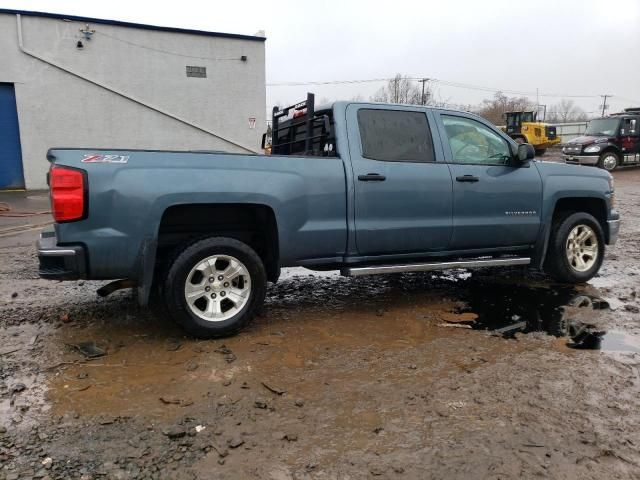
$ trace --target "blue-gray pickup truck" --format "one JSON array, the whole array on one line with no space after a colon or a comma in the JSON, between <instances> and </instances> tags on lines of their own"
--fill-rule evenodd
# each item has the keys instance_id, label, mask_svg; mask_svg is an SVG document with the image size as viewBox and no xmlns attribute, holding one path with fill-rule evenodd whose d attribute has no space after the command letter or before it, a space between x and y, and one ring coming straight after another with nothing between
<instances>
[{"instance_id":1,"label":"blue-gray pickup truck","mask_svg":"<svg viewBox=\"0 0 640 480\"><path fill-rule=\"evenodd\" d=\"M594 277L603 262L605 245L616 243L620 217L614 209L613 176L600 169L535 161L532 145L518 144L497 128L475 114L418 106L341 102L317 109L310 94L305 102L274 111L269 155L213 152L71 149L50 149L49 182L55 227L42 233L37 246L41 278L118 280L105 288L137 287L139 303L146 305L153 290L172 316L188 333L204 338L234 333L247 324L265 300L267 281L277 282L281 267L302 266L314 270L339 270L349 276L455 268L522 265L547 272L561 282L580 283Z\"/></svg>"}]
</instances>

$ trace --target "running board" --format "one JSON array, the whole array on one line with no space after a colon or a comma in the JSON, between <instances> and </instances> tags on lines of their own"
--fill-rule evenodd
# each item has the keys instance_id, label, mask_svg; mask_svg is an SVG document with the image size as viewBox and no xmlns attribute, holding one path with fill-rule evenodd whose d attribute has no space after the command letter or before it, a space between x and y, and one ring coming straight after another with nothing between
<instances>
[{"instance_id":1,"label":"running board","mask_svg":"<svg viewBox=\"0 0 640 480\"><path fill-rule=\"evenodd\" d=\"M362 267L348 267L340 269L343 276L359 276L390 273L399 273L429 271L450 269L463 268L475 268L501 266L530 265L531 259L527 257L515 257L513 258L502 258L476 259L464 261L457 261L430 263L392 265L382 265Z\"/></svg>"}]
</instances>

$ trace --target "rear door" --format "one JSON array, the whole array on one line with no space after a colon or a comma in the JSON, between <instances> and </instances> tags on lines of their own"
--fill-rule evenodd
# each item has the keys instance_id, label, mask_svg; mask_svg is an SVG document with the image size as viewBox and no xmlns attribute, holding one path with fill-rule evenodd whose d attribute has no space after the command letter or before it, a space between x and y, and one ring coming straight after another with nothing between
<instances>
[{"instance_id":1,"label":"rear door","mask_svg":"<svg viewBox=\"0 0 640 480\"><path fill-rule=\"evenodd\" d=\"M511 160L511 151L506 139L493 127L471 115L441 112L439 126L453 181L453 234L450 250L534 245L541 225L540 218L542 195L542 181L537 168L531 163L515 166Z\"/></svg>"},{"instance_id":2,"label":"rear door","mask_svg":"<svg viewBox=\"0 0 640 480\"><path fill-rule=\"evenodd\" d=\"M443 162L439 139L434 146L432 114L422 108L361 105L354 105L347 107L347 119L350 153L354 179L356 242L359 255L378 255L415 253L444 250L448 247L452 231L452 182L448 166Z\"/></svg>"}]
</instances>

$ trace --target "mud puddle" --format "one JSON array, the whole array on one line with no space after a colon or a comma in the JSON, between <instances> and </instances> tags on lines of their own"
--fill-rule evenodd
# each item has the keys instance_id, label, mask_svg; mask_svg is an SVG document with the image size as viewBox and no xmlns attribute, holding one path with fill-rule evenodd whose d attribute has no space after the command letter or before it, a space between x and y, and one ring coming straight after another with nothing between
<instances>
[{"instance_id":1,"label":"mud puddle","mask_svg":"<svg viewBox=\"0 0 640 480\"><path fill-rule=\"evenodd\" d=\"M633 345L620 330L607 336L601 316L610 307L596 293L546 285L498 284L475 278L466 272L445 272L440 275L415 275L393 276L364 281L308 275L294 269L271 293L267 308L249 329L234 337L220 340L202 341L183 336L181 331L169 323L151 317L91 322L57 331L54 340L63 354L60 360L71 363L52 377L48 396L57 415L71 411L92 414L142 415L160 420L179 416L195 408L210 408L216 404L237 402L249 393L266 393L263 383L281 385L283 378L295 384L295 395L304 399L322 396L328 382L366 388L372 375L386 376L390 368L397 372L425 371L434 378L449 375L452 367L468 372L480 365L495 361L523 349L541 347L520 342L507 342L499 336L512 338L521 333L543 332L564 339L570 346L630 352ZM88 361L67 346L92 341L107 353L104 357ZM452 324L495 332L498 338L474 335L462 328L443 328ZM407 363L393 368L383 360L391 354ZM479 354L470 359L466 359L470 349ZM370 363L364 378L361 367ZM403 373L396 373L398 382L402 381ZM331 376L322 375L322 371L332 371ZM309 381L317 371L316 381Z\"/></svg>"},{"instance_id":2,"label":"mud puddle","mask_svg":"<svg viewBox=\"0 0 640 480\"><path fill-rule=\"evenodd\" d=\"M476 286L461 293L461 299L466 303L464 307L456 309L456 313L470 315L475 318L460 322L476 330L486 330L506 338L515 338L518 333L525 334L539 332L566 339L566 346L575 349L630 353L640 352L640 338L621 330L607 330L602 312L611 310L609 302L598 296L596 289L584 290L560 286L530 286L491 284Z\"/></svg>"}]
</instances>

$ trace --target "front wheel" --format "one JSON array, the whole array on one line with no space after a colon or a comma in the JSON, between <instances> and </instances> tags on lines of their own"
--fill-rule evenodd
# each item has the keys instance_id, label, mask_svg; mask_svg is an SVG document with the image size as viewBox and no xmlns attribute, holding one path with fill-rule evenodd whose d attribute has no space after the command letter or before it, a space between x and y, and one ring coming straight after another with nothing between
<instances>
[{"instance_id":1,"label":"front wheel","mask_svg":"<svg viewBox=\"0 0 640 480\"><path fill-rule=\"evenodd\" d=\"M598 167L602 168L608 171L613 171L617 167L619 163L619 159L617 154L613 152L604 152L600 157L598 163Z\"/></svg>"},{"instance_id":2,"label":"front wheel","mask_svg":"<svg viewBox=\"0 0 640 480\"><path fill-rule=\"evenodd\" d=\"M233 334L246 326L264 302L267 282L265 270L262 261L252 248L237 240L224 237L210 237L186 246L173 260L164 280L163 288L166 306L172 318L189 333L199 338L209 338Z\"/></svg>"},{"instance_id":3,"label":"front wheel","mask_svg":"<svg viewBox=\"0 0 640 480\"><path fill-rule=\"evenodd\" d=\"M559 281L569 283L581 283L589 280L596 275L602 264L604 257L604 236L602 228L596 219L590 214L583 212L569 213L561 216L554 222L549 243L549 247L544 267Z\"/></svg>"}]
</instances>

